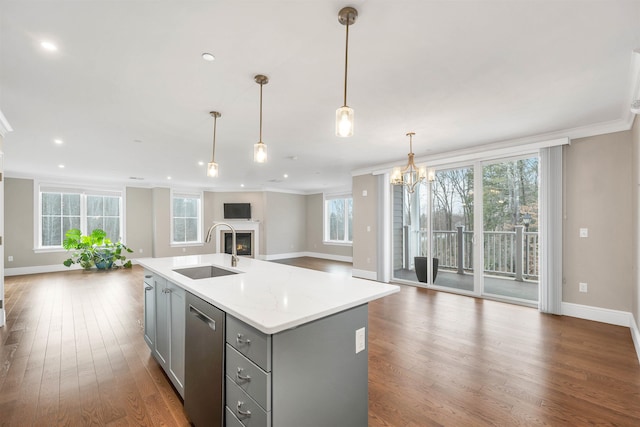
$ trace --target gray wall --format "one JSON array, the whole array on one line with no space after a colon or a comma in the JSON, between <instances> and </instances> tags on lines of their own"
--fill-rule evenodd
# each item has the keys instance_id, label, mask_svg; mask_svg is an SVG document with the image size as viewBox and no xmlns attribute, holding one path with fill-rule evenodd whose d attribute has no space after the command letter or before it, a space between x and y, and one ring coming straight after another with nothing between
<instances>
[{"instance_id":1,"label":"gray wall","mask_svg":"<svg viewBox=\"0 0 640 427\"><path fill-rule=\"evenodd\" d=\"M154 215L152 207L152 190L148 188L144 188L126 187L125 217L125 233L127 246L135 252L129 255L131 258L138 257L148 257L152 256L153 246L153 219Z\"/></svg>"},{"instance_id":2,"label":"gray wall","mask_svg":"<svg viewBox=\"0 0 640 427\"><path fill-rule=\"evenodd\" d=\"M632 176L632 133L628 131L575 140L568 146L564 146L565 164L564 178L565 192L565 214L563 252L564 275L563 301L591 306L626 311L632 311L632 296L635 280L632 270L633 235L632 206L633 193ZM578 282L587 282L589 293L579 293ZM588 228L588 238L579 238L579 228Z\"/></svg>"},{"instance_id":3,"label":"gray wall","mask_svg":"<svg viewBox=\"0 0 640 427\"><path fill-rule=\"evenodd\" d=\"M306 246L308 252L323 254L331 256L348 257L352 257L353 251L352 246L336 245L327 244L323 243L323 193L306 196L306 210L307 214L306 229ZM354 225L358 220L354 216Z\"/></svg>"},{"instance_id":4,"label":"gray wall","mask_svg":"<svg viewBox=\"0 0 640 427\"><path fill-rule=\"evenodd\" d=\"M378 244L377 239L378 217L377 213L378 207L378 181L377 177L370 174L366 175L354 176L352 180L352 190L354 215L353 232L353 269L369 271L376 273L377 269L377 256Z\"/></svg>"},{"instance_id":5,"label":"gray wall","mask_svg":"<svg viewBox=\"0 0 640 427\"><path fill-rule=\"evenodd\" d=\"M266 208L264 224L265 228L264 241L266 246L265 254L268 256L282 254L302 252L306 251L306 196L286 193L265 192L265 206Z\"/></svg>"}]
</instances>

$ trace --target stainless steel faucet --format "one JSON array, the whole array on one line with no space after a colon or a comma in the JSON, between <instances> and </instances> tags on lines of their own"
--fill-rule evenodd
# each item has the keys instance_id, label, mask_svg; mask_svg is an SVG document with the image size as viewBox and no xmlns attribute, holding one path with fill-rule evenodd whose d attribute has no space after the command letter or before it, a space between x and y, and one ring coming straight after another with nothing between
<instances>
[{"instance_id":1,"label":"stainless steel faucet","mask_svg":"<svg viewBox=\"0 0 640 427\"><path fill-rule=\"evenodd\" d=\"M232 235L232 259L231 263L232 267L236 267L239 260L237 255L236 236L236 231L234 227L227 223L220 222L218 223L214 223L208 230L205 240L206 243L210 243L213 232L213 230L219 226L223 225L228 227L231 231Z\"/></svg>"}]
</instances>

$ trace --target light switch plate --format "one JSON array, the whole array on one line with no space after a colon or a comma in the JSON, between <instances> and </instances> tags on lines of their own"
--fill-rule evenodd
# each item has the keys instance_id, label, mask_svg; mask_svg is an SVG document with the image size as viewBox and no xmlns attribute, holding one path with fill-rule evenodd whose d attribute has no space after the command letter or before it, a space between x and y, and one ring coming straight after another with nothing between
<instances>
[{"instance_id":1,"label":"light switch plate","mask_svg":"<svg viewBox=\"0 0 640 427\"><path fill-rule=\"evenodd\" d=\"M355 352L356 354L360 352L365 350L366 346L365 332L365 328L364 327L357 330L356 329L355 336Z\"/></svg>"},{"instance_id":2,"label":"light switch plate","mask_svg":"<svg viewBox=\"0 0 640 427\"><path fill-rule=\"evenodd\" d=\"M589 292L588 291L588 284L586 283L580 282L579 285L579 291L585 293Z\"/></svg>"}]
</instances>

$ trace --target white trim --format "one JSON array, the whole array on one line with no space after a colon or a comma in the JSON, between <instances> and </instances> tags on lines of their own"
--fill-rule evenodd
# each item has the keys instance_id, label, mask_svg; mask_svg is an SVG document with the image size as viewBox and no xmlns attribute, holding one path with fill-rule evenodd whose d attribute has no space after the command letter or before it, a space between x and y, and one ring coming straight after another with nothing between
<instances>
[{"instance_id":1,"label":"white trim","mask_svg":"<svg viewBox=\"0 0 640 427\"><path fill-rule=\"evenodd\" d=\"M204 245L203 231L204 229L204 191L193 191L170 188L169 219L170 217L170 247L179 247L200 246ZM196 198L198 203L198 217L197 241L178 242L173 240L174 238L174 198L180 198L185 199L192 198Z\"/></svg>"},{"instance_id":2,"label":"white trim","mask_svg":"<svg viewBox=\"0 0 640 427\"><path fill-rule=\"evenodd\" d=\"M584 305L565 302L562 302L561 307L561 314L568 316L620 326L631 327L633 320L632 313L628 312Z\"/></svg>"},{"instance_id":3,"label":"white trim","mask_svg":"<svg viewBox=\"0 0 640 427\"><path fill-rule=\"evenodd\" d=\"M265 255L262 259L269 261L284 259L306 257L305 252L295 252L293 253L285 253L269 255Z\"/></svg>"},{"instance_id":4,"label":"white trim","mask_svg":"<svg viewBox=\"0 0 640 427\"><path fill-rule=\"evenodd\" d=\"M631 334L638 358L638 359L640 363L640 330L639 330L633 314L631 314L631 327L630 325Z\"/></svg>"},{"instance_id":5,"label":"white trim","mask_svg":"<svg viewBox=\"0 0 640 427\"><path fill-rule=\"evenodd\" d=\"M539 149L570 144L570 138L565 136L545 139L537 139L533 142L526 143L502 142L489 144L458 150L447 152L443 152L420 157L415 159L415 163L423 164L429 168L440 166L444 166L448 168L453 167L458 164L466 165L481 161L483 162L524 155L538 153ZM352 172L352 176L367 174L377 175L389 172L395 166L397 166L397 163L389 163L358 170Z\"/></svg>"},{"instance_id":6,"label":"white trim","mask_svg":"<svg viewBox=\"0 0 640 427\"><path fill-rule=\"evenodd\" d=\"M352 276L358 278L366 279L370 280L377 281L377 273L374 271L363 270L357 269L352 269Z\"/></svg>"},{"instance_id":7,"label":"white trim","mask_svg":"<svg viewBox=\"0 0 640 427\"><path fill-rule=\"evenodd\" d=\"M4 269L5 276L16 276L33 274L46 273L58 272L76 270L82 270L81 266L77 264L73 264L69 267L65 267L61 262L60 264L24 267L6 268ZM139 264L138 263L137 259L127 258L127 261L131 261L135 265ZM94 269L89 271L96 271Z\"/></svg>"},{"instance_id":8,"label":"white trim","mask_svg":"<svg viewBox=\"0 0 640 427\"><path fill-rule=\"evenodd\" d=\"M12 127L11 126L2 112L1 110L0 113L0 136L4 137L7 133L13 131Z\"/></svg>"},{"instance_id":9,"label":"white trim","mask_svg":"<svg viewBox=\"0 0 640 427\"><path fill-rule=\"evenodd\" d=\"M268 260L268 261L273 260L285 259L289 258L310 257L350 263L353 261L353 258L349 256L334 255L330 254L313 252L297 252L293 253L288 253L268 255L264 255L261 259Z\"/></svg>"}]
</instances>

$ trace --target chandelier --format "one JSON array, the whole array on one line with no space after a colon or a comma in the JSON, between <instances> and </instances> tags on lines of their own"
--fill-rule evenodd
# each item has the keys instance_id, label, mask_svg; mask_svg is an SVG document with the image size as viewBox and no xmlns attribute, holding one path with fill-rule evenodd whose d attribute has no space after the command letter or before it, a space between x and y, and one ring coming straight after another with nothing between
<instances>
[{"instance_id":1,"label":"chandelier","mask_svg":"<svg viewBox=\"0 0 640 427\"><path fill-rule=\"evenodd\" d=\"M393 168L390 181L392 185L404 185L409 193L413 193L416 186L427 178L427 171L426 167L419 168L415 165L414 158L414 154L412 150L412 139L416 132L410 132L405 135L409 136L410 142L410 151L408 155L408 163L404 168L400 167Z\"/></svg>"}]
</instances>

